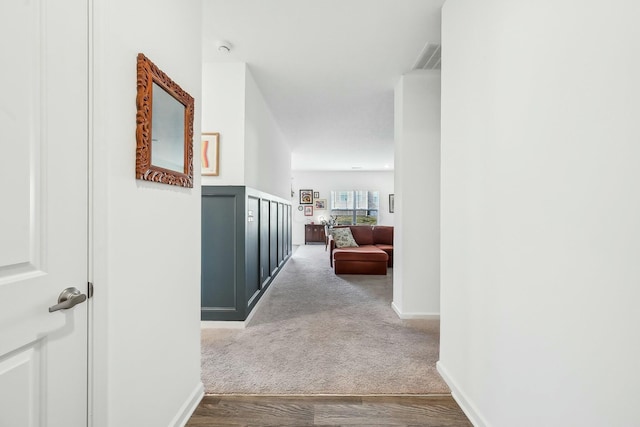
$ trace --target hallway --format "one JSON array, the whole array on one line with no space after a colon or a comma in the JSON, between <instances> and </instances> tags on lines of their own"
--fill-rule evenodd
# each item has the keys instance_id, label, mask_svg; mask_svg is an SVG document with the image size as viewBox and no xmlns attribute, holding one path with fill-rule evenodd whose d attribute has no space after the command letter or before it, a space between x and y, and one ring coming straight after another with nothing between
<instances>
[{"instance_id":1,"label":"hallway","mask_svg":"<svg viewBox=\"0 0 640 427\"><path fill-rule=\"evenodd\" d=\"M449 393L449 389L436 371L435 365L439 352L439 320L400 320L391 307L393 275L391 271L385 276L367 275L334 275L323 245L306 245L298 248L272 284L246 329L202 329L202 370L206 393L215 394L331 394L352 395Z\"/></svg>"}]
</instances>

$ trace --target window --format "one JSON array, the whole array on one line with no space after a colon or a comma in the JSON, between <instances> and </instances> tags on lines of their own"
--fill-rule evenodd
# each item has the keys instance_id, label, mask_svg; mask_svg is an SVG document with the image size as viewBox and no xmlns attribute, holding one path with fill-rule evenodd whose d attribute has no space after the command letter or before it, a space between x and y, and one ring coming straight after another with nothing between
<instances>
[{"instance_id":1,"label":"window","mask_svg":"<svg viewBox=\"0 0 640 427\"><path fill-rule=\"evenodd\" d=\"M357 190L351 190L349 191L332 191L330 202L331 215L337 218L336 223L339 225L376 225L377 221L379 205L379 192L375 191Z\"/></svg>"}]
</instances>

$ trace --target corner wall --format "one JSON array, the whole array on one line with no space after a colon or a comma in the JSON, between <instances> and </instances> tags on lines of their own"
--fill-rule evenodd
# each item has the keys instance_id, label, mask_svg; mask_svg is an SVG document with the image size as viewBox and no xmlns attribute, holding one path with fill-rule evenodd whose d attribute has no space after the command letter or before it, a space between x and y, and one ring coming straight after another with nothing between
<instances>
[{"instance_id":1,"label":"corner wall","mask_svg":"<svg viewBox=\"0 0 640 427\"><path fill-rule=\"evenodd\" d=\"M195 114L202 117L202 133L220 133L219 158L219 176L202 176L202 185L245 185L245 81L247 72L245 63L207 63L203 65L202 80L202 109L200 114Z\"/></svg>"},{"instance_id":2,"label":"corner wall","mask_svg":"<svg viewBox=\"0 0 640 427\"><path fill-rule=\"evenodd\" d=\"M243 185L284 198L290 198L291 160L291 152L282 133L253 76L245 63L236 62L204 63L203 70L202 122L204 132L220 132L220 145L219 176L202 176L202 185Z\"/></svg>"},{"instance_id":3,"label":"corner wall","mask_svg":"<svg viewBox=\"0 0 640 427\"><path fill-rule=\"evenodd\" d=\"M93 366L90 388L90 422L93 427L135 426L148 427L181 425L204 393L200 377L200 190L199 155L194 162L194 187L190 189L135 180L136 128L136 54L142 52L195 99L194 153L200 153L201 33L201 4L197 2L140 0L134 2L121 0L93 0L92 5L93 56L91 93L92 153L92 256L91 277L96 289L89 308L93 330L91 348Z\"/></svg>"},{"instance_id":4,"label":"corner wall","mask_svg":"<svg viewBox=\"0 0 640 427\"><path fill-rule=\"evenodd\" d=\"M476 426L637 426L639 418L640 348L637 331L640 320L640 262L640 169L637 162L640 157L640 29L640 8L635 1L613 0L607 3L572 0L534 2L450 0L443 7L442 155L442 302L440 370Z\"/></svg>"},{"instance_id":5,"label":"corner wall","mask_svg":"<svg viewBox=\"0 0 640 427\"><path fill-rule=\"evenodd\" d=\"M439 71L414 71L403 76L397 86L395 92L395 213L393 288L393 308L401 318L437 318L440 313L440 87L441 78Z\"/></svg>"},{"instance_id":6,"label":"corner wall","mask_svg":"<svg viewBox=\"0 0 640 427\"><path fill-rule=\"evenodd\" d=\"M260 90L255 81L250 69L247 68L245 88L246 99L245 108L245 181L246 185L267 193L275 195L288 200L290 196L291 168L291 152L277 123L264 99Z\"/></svg>"}]
</instances>

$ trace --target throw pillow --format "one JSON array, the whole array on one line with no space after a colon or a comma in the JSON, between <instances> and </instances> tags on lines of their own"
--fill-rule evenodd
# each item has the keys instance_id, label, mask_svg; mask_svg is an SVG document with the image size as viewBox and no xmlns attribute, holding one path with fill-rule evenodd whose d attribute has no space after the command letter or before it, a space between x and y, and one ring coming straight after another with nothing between
<instances>
[{"instance_id":1,"label":"throw pillow","mask_svg":"<svg viewBox=\"0 0 640 427\"><path fill-rule=\"evenodd\" d=\"M334 228L332 232L333 237L335 244L337 248L350 247L358 247L358 245L353 237L351 230L347 227L343 228Z\"/></svg>"}]
</instances>

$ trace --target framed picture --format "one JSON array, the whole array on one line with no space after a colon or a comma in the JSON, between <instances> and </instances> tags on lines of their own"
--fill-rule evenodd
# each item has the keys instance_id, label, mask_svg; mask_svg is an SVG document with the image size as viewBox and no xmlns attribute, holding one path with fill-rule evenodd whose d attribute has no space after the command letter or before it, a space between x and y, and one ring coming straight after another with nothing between
<instances>
[{"instance_id":1,"label":"framed picture","mask_svg":"<svg viewBox=\"0 0 640 427\"><path fill-rule=\"evenodd\" d=\"M313 206L305 206L304 209L304 215L307 216L313 216Z\"/></svg>"},{"instance_id":2,"label":"framed picture","mask_svg":"<svg viewBox=\"0 0 640 427\"><path fill-rule=\"evenodd\" d=\"M299 203L302 204L313 204L313 190L309 189L305 189L303 190L299 190L299 199L300 197Z\"/></svg>"},{"instance_id":3,"label":"framed picture","mask_svg":"<svg viewBox=\"0 0 640 427\"><path fill-rule=\"evenodd\" d=\"M303 206L298 206L298 211L303 211Z\"/></svg>"},{"instance_id":4,"label":"framed picture","mask_svg":"<svg viewBox=\"0 0 640 427\"><path fill-rule=\"evenodd\" d=\"M389 211L390 213L394 213L394 194L389 194Z\"/></svg>"},{"instance_id":5,"label":"framed picture","mask_svg":"<svg viewBox=\"0 0 640 427\"><path fill-rule=\"evenodd\" d=\"M203 133L201 136L201 174L208 176L219 176L219 133Z\"/></svg>"},{"instance_id":6,"label":"framed picture","mask_svg":"<svg viewBox=\"0 0 640 427\"><path fill-rule=\"evenodd\" d=\"M313 195L314 199L318 199L319 197L319 192L314 192Z\"/></svg>"},{"instance_id":7,"label":"framed picture","mask_svg":"<svg viewBox=\"0 0 640 427\"><path fill-rule=\"evenodd\" d=\"M316 199L314 203L314 206L316 210L326 210L326 206L327 202L326 199Z\"/></svg>"}]
</instances>

